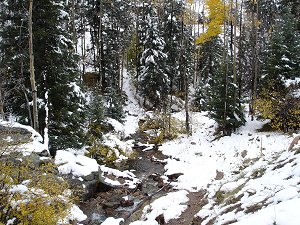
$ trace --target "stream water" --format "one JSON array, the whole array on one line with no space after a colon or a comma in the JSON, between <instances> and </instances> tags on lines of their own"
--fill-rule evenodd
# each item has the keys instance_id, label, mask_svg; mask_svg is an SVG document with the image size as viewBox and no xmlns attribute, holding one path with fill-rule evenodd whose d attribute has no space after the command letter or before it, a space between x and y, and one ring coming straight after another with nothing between
<instances>
[{"instance_id":1,"label":"stream water","mask_svg":"<svg viewBox=\"0 0 300 225\"><path fill-rule=\"evenodd\" d=\"M124 224L128 224L132 221L138 219L142 214L143 206L147 205L152 200L166 193L168 191L161 188L165 185L161 177L164 173L164 164L162 161L166 158L160 151L159 152L157 146L144 152L145 146L141 145L136 145L133 147L136 157L133 159L129 159L119 170L128 170L134 173L141 182L134 190L126 188L112 188L108 190L99 192L92 198L82 203L80 207L89 218L81 223L87 225L92 225L101 224L107 217L124 218ZM126 202L122 202L125 198Z\"/></svg>"}]
</instances>

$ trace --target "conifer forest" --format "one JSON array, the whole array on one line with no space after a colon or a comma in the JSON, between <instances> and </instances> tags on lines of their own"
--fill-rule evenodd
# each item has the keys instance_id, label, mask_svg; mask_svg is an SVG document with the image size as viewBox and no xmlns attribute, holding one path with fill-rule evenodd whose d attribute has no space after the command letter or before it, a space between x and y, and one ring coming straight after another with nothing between
<instances>
[{"instance_id":1,"label":"conifer forest","mask_svg":"<svg viewBox=\"0 0 300 225\"><path fill-rule=\"evenodd\" d=\"M86 131L94 130L107 116L122 122L124 99L122 77L126 68L144 107L149 110L156 110L167 114L172 111L172 95L184 100L187 113L186 132L190 131L188 110L207 110L212 118L217 121L222 132L228 135L244 123L243 103L249 103L251 113L271 120L274 128L286 131L299 127L299 97L293 94L300 84L285 85L286 80L299 78L300 48L299 1L278 0L274 1L224 1L218 0L196 1L131 1L97 0L77 1L40 0L32 2L32 11L28 11L30 1L22 0L6 0L0 4L1 15L0 42L0 114L3 119L12 116L17 121L30 125L41 134L48 128L50 148L54 150L71 147L79 147L86 144ZM83 96L89 92L90 102Z\"/></svg>"},{"instance_id":2,"label":"conifer forest","mask_svg":"<svg viewBox=\"0 0 300 225\"><path fill-rule=\"evenodd\" d=\"M15 122L31 127L52 157L64 150L84 151L84 155L102 165L118 168L118 159L129 156L118 141L109 136L116 143L109 146L107 134L113 131L117 133L116 127L125 126L125 134L135 126L140 131L130 135L120 137L121 141L142 139L157 148L168 141L175 140L181 135L192 136L200 125L205 128L205 122L195 125L195 113L199 113L215 123L205 130L212 129L212 143L241 132L249 121L267 121L263 128L267 132L278 132L286 135L299 134L300 124L300 1L296 0L0 0L0 168L13 173L2 162L9 161L1 150L10 146L8 139L2 140L2 123ZM67 204L60 204L48 209L53 220L43 220L37 212L35 223L31 213L24 215L27 209L13 214L13 208L3 208L1 204L9 204L0 199L0 219L0 224L58 224L58 217L65 217L63 211ZM138 117L138 113L130 111L130 104L142 111L143 117ZM7 183L1 177L4 173L0 172L0 185L4 191ZM139 118L135 125L128 120L128 116ZM63 184L52 188L61 194ZM180 123L174 114L179 112L183 115ZM47 183L56 183L47 179L41 180ZM18 218L10 223L6 222L13 217ZM260 152L265 143L261 141ZM37 200L36 205L45 204Z\"/></svg>"}]
</instances>

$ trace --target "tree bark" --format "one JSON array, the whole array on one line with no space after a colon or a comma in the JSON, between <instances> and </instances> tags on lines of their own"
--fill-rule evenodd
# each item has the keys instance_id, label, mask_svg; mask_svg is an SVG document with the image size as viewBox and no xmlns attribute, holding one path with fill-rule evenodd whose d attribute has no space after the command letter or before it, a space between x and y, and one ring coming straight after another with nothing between
<instances>
[{"instance_id":1,"label":"tree bark","mask_svg":"<svg viewBox=\"0 0 300 225\"><path fill-rule=\"evenodd\" d=\"M29 37L29 47L30 67L30 79L32 95L33 105L33 127L38 133L39 129L38 113L37 100L37 90L35 77L34 64L33 42L32 22L32 14L33 0L29 0L29 19L28 23Z\"/></svg>"},{"instance_id":2,"label":"tree bark","mask_svg":"<svg viewBox=\"0 0 300 225\"><path fill-rule=\"evenodd\" d=\"M0 79L0 120L5 120L4 107L4 102L3 89L2 84L3 86L3 79L1 74Z\"/></svg>"}]
</instances>

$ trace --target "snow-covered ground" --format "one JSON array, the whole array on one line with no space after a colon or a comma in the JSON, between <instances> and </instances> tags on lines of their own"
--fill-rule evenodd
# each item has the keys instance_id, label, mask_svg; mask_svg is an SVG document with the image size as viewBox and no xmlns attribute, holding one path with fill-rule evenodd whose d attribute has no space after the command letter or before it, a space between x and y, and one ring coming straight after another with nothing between
<instances>
[{"instance_id":1,"label":"snow-covered ground","mask_svg":"<svg viewBox=\"0 0 300 225\"><path fill-rule=\"evenodd\" d=\"M195 192L203 189L207 190L206 195L208 202L195 216L201 218L201 224L233 224L242 225L257 224L261 225L278 224L292 225L299 224L297 216L300 205L300 154L286 150L294 137L299 134L288 135L274 132L260 132L256 131L264 125L262 121L249 121L231 136L215 139L214 132L217 124L204 113L191 112L191 122L192 132L191 136L183 135L174 140L166 142L159 147L159 151L168 156L165 167L165 175L177 173L183 173L177 180L171 183L174 191L154 201L143 209L143 214L139 220L131 223L131 225L154 225L158 224L155 218L162 214L166 222L173 218L178 218L186 208L189 200L187 196L189 192ZM76 177L85 176L100 168L103 172L125 177L130 176L134 181L134 175L126 170L122 172L98 165L96 161L85 156L71 151L58 151L56 162L61 173L72 173ZM120 133L127 138L138 129L138 121L145 113L134 96L135 91L130 83L130 78L126 75L124 79L124 89L128 97L128 104L125 108L127 115L124 125L111 120L111 124L119 134L110 137L114 142ZM109 218L101 224L121 224L122 218ZM75 207L69 217L84 218L82 212ZM32 143L36 150L44 148L37 136ZM184 121L185 117L185 112L173 113L174 118ZM132 141L123 142L126 148ZM222 174L221 178L216 179L217 174ZM299 144L294 148L300 148Z\"/></svg>"},{"instance_id":2,"label":"snow-covered ground","mask_svg":"<svg viewBox=\"0 0 300 225\"><path fill-rule=\"evenodd\" d=\"M273 224L297 224L297 220L291 219L297 215L297 209L300 204L299 184L300 179L296 179L300 170L300 156L286 150L294 137L280 133L272 132L260 132L256 131L263 126L263 122L249 119L247 123L236 132L229 137L224 137L215 140L213 135L216 125L205 113L191 112L191 124L193 132L191 136L182 135L175 140L164 143L159 149L164 154L168 156L165 175L177 173L184 173L175 182L171 183L175 191L156 200L144 208L144 213L139 220L130 225L153 225L158 224L155 218L162 214L166 222L173 218L178 218L187 207L187 193L207 189L207 198L209 203L195 216L202 217L204 225L214 218L214 224L234 223L239 224L252 224L256 223L262 225ZM127 78L124 86L129 99L128 111L136 115L128 117L123 129L133 133L137 126L139 116L143 114L138 105L130 88L129 79ZM224 194L223 202L227 198L240 197L239 201L240 205L239 211L229 210L230 205L215 199L219 192ZM184 121L185 117L184 111L172 115L180 120ZM265 199L267 203L259 209L254 205ZM109 218L110 224L119 224L121 220ZM284 166L278 166L283 161L293 161ZM215 180L217 173L222 173L222 179ZM225 209L228 213L223 213ZM278 168L274 170L277 164Z\"/></svg>"},{"instance_id":3,"label":"snow-covered ground","mask_svg":"<svg viewBox=\"0 0 300 225\"><path fill-rule=\"evenodd\" d=\"M215 125L214 121L210 120L204 113L192 113L192 120L193 134L188 137L184 135L173 141L165 143L158 149L168 156L166 168L166 174L183 173L176 181L172 183L173 187L179 191L172 192L172 198L164 197L160 198L144 209L144 214L140 220L131 224L158 224L154 219L163 213L166 222L172 218L177 218L187 207L186 191L197 191L203 189L207 190L209 203L197 215L205 219L201 224L205 224L214 218L216 224L223 224L231 221L240 224L258 224L265 225L274 223L281 224L296 224L297 222L284 223L297 215L297 209L300 204L300 179L298 179L300 168L300 156L286 151L293 137L279 133L256 132L264 123L257 121L248 121L247 124L229 137L223 137L215 141L213 134ZM241 209L238 213L230 211L222 215L222 211L228 208L226 204L216 203L215 194L223 190L224 194L236 191L243 187L238 193L233 193L237 196L244 194L241 198ZM270 205L266 206L252 214L244 213L246 209L265 199ZM284 167L272 170L281 161L291 161L295 160ZM216 180L217 171L223 173L224 177L220 180ZM183 112L174 115L178 118L184 120L185 116ZM252 175L264 171L264 175L257 179ZM253 192L252 196L248 193L249 189Z\"/></svg>"}]
</instances>

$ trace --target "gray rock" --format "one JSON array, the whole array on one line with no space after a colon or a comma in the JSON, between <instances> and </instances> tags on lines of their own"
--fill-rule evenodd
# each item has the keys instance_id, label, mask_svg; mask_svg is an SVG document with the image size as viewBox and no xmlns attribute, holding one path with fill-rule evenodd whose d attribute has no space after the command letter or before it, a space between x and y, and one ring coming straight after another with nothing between
<instances>
[{"instance_id":1,"label":"gray rock","mask_svg":"<svg viewBox=\"0 0 300 225\"><path fill-rule=\"evenodd\" d=\"M134 205L134 201L132 197L130 196L127 196L123 197L120 201L120 205L123 207L129 207Z\"/></svg>"},{"instance_id":2,"label":"gray rock","mask_svg":"<svg viewBox=\"0 0 300 225\"><path fill-rule=\"evenodd\" d=\"M95 179L95 177L94 173L92 173L88 175L81 177L86 181L91 181Z\"/></svg>"},{"instance_id":3,"label":"gray rock","mask_svg":"<svg viewBox=\"0 0 300 225\"><path fill-rule=\"evenodd\" d=\"M50 156L47 150L46 149L41 152L37 153L39 156L44 157L49 157Z\"/></svg>"}]
</instances>

